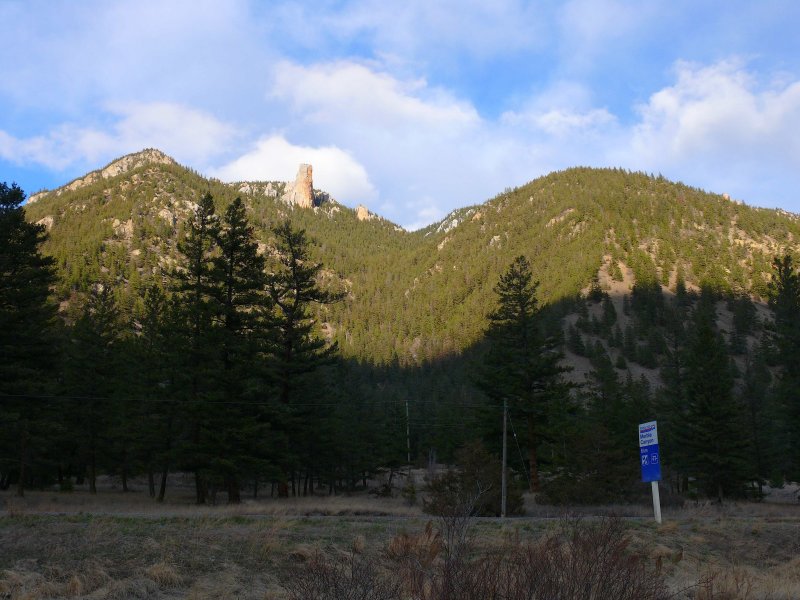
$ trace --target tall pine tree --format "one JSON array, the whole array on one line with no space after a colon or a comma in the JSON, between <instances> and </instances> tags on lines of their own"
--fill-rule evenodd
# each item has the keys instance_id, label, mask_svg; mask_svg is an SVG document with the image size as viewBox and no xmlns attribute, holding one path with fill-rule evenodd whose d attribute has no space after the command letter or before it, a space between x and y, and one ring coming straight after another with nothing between
<instances>
[{"instance_id":1,"label":"tall pine tree","mask_svg":"<svg viewBox=\"0 0 800 600\"><path fill-rule=\"evenodd\" d=\"M328 343L316 330L317 322L313 312L315 306L329 304L339 300L341 295L322 288L317 280L323 265L312 259L309 250L309 241L304 230L297 230L287 221L274 228L276 259L270 266L267 283L267 289L272 302L270 362L277 396L287 418L283 426L291 442L291 451L287 457L290 462L289 467L293 474L296 467L305 466L307 470L312 468L314 460L312 455L318 452L315 440L331 416L332 411L322 406L313 406L313 402L304 402L307 406L298 406L301 397L308 401L319 397L325 386L313 385L314 377L322 366L331 365L338 350L337 345Z\"/></svg>"},{"instance_id":2,"label":"tall pine tree","mask_svg":"<svg viewBox=\"0 0 800 600\"><path fill-rule=\"evenodd\" d=\"M781 258L776 257L773 262L773 277L770 287L770 305L775 315L774 343L777 349L777 362L781 368L776 385L775 393L778 404L778 411L783 425L779 433L778 464L784 478L795 481L800 480L800 273L791 256L787 255Z\"/></svg>"},{"instance_id":3,"label":"tall pine tree","mask_svg":"<svg viewBox=\"0 0 800 600\"><path fill-rule=\"evenodd\" d=\"M188 431L177 453L182 468L195 472L196 500L198 504L206 503L209 481L208 465L216 457L213 446L214 432L210 416L220 406L212 403L221 397L217 378L220 368L216 323L219 311L215 299L219 293L219 283L213 258L219 254L218 244L220 225L212 196L208 192L200 200L194 214L188 223L186 235L177 245L184 261L172 274L174 290L184 317L188 346L185 356L182 400L184 404L183 414Z\"/></svg>"},{"instance_id":4,"label":"tall pine tree","mask_svg":"<svg viewBox=\"0 0 800 600\"><path fill-rule=\"evenodd\" d=\"M562 375L567 369L559 364L561 357L553 340L546 338L543 333L536 291L538 283L533 280L528 260L522 255L513 261L496 286L497 308L488 315L489 325L486 333L489 345L480 386L491 399L497 402L508 401L511 413L524 416L527 423L527 441L531 491L539 491L539 470L538 449L548 431L548 419L552 403L566 400L569 392Z\"/></svg>"},{"instance_id":5,"label":"tall pine tree","mask_svg":"<svg viewBox=\"0 0 800 600\"><path fill-rule=\"evenodd\" d=\"M694 313L693 326L687 352L686 379L686 420L681 434L686 447L689 472L697 479L701 492L722 501L725 496L741 495L751 475L747 458L748 444L744 408L733 392L733 375L725 341L716 328L715 298L712 292L704 289Z\"/></svg>"},{"instance_id":6,"label":"tall pine tree","mask_svg":"<svg viewBox=\"0 0 800 600\"><path fill-rule=\"evenodd\" d=\"M228 492L228 502L240 503L240 485L243 476L265 470L264 457L268 435L264 407L255 402L256 392L263 389L264 370L257 358L266 341L267 314L270 299L266 292L265 260L259 252L253 228L248 221L244 203L237 197L226 209L218 235L219 252L214 261L217 286L214 293L220 318L218 336L222 370L219 374L222 396L227 403L222 410L215 410L213 432L218 450L213 462L214 470L223 481Z\"/></svg>"},{"instance_id":7,"label":"tall pine tree","mask_svg":"<svg viewBox=\"0 0 800 600\"><path fill-rule=\"evenodd\" d=\"M34 459L34 449L42 447L48 436L49 419L46 405L36 396L48 391L56 356L52 337L56 308L48 297L55 278L53 260L40 254L40 247L46 237L44 226L26 222L23 204L25 195L16 184L9 185L0 182L0 428L14 434L0 436L0 487L7 487L12 476L18 479L17 493L22 496L28 475L26 470Z\"/></svg>"}]
</instances>

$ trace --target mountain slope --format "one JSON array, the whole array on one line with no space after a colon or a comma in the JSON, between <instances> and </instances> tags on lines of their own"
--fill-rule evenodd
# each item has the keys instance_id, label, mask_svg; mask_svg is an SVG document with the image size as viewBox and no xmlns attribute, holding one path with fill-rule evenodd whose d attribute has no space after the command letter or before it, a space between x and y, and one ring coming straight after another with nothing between
<instances>
[{"instance_id":1,"label":"mountain slope","mask_svg":"<svg viewBox=\"0 0 800 600\"><path fill-rule=\"evenodd\" d=\"M161 279L174 261L176 243L186 218L204 192L212 193L221 211L237 194L244 198L261 242L269 242L270 228L288 217L315 240L315 256L325 264L329 281L347 291L347 300L320 315L328 331L340 344L344 355L375 364L417 364L464 351L481 339L485 316L495 302L492 290L499 276L516 255L527 255L539 284L540 301L553 304L587 290L594 276L617 295L617 307L635 282L656 284L674 290L679 278L690 287L708 284L723 292L765 297L772 256L800 250L800 222L797 216L779 211L756 209L658 177L612 169L576 168L548 175L501 194L483 204L458 210L422 231L408 233L381 219L359 220L354 211L330 199L313 209L299 209L280 200L281 182L222 184L180 166L158 151L150 150L123 158L54 192L40 194L26 206L29 219L47 224L51 237L44 250L55 256L64 279L58 295L66 298L101 279L117 283L130 305L148 281Z\"/></svg>"}]
</instances>

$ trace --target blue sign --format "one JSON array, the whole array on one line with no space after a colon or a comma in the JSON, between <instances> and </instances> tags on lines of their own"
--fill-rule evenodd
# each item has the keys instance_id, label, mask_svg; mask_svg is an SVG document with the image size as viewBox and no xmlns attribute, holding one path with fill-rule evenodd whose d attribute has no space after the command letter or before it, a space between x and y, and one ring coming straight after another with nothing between
<instances>
[{"instance_id":1,"label":"blue sign","mask_svg":"<svg viewBox=\"0 0 800 600\"><path fill-rule=\"evenodd\" d=\"M657 433L657 423L654 421L639 425L640 457L640 461L642 480L644 482L661 481L661 464L659 447Z\"/></svg>"},{"instance_id":2,"label":"blue sign","mask_svg":"<svg viewBox=\"0 0 800 600\"><path fill-rule=\"evenodd\" d=\"M661 481L661 469L659 445L654 445L640 447L640 457L642 480L644 482Z\"/></svg>"}]
</instances>

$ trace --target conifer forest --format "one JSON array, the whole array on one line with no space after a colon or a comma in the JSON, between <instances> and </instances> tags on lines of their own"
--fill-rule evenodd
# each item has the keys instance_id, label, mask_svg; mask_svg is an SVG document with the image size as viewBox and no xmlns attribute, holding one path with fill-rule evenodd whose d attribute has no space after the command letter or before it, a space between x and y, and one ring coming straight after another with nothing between
<instances>
[{"instance_id":1,"label":"conifer forest","mask_svg":"<svg viewBox=\"0 0 800 600\"><path fill-rule=\"evenodd\" d=\"M613 169L568 169L503 192L483 204L463 208L425 229L410 233L375 215L365 219L318 190L314 208L295 207L280 199L281 183L223 184L174 163L142 161L134 168L27 198L11 181L0 188L0 489L25 490L85 486L94 493L99 476L117 477L124 491L133 478L144 479L154 503L170 496L169 474L190 474L197 504L241 502L243 495L294 496L346 494L364 489L375 475L434 463L473 465L500 456L504 402L515 440L508 461L513 492L534 491L538 502L569 505L641 501L650 491L639 479L636 424L657 419L663 459L663 493L670 498L760 498L763 487L800 479L800 218L787 212L753 208L653 175Z\"/></svg>"}]
</instances>

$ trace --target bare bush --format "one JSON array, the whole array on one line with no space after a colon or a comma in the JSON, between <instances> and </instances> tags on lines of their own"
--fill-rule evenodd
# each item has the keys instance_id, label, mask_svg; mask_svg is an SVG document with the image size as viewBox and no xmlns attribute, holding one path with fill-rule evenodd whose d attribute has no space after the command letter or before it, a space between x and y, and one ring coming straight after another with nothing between
<instances>
[{"instance_id":1,"label":"bare bush","mask_svg":"<svg viewBox=\"0 0 800 600\"><path fill-rule=\"evenodd\" d=\"M628 549L628 540L620 520L605 519L595 524L576 522L568 523L568 535L551 535L538 543L523 545L511 549L500 583L506 588L503 596L509 600L527 599L584 600L606 598L621 600L661 600L669 597L664 579L658 571L648 568L644 561Z\"/></svg>"},{"instance_id":2,"label":"bare bush","mask_svg":"<svg viewBox=\"0 0 800 600\"><path fill-rule=\"evenodd\" d=\"M606 519L593 523L569 521L558 531L536 542L511 541L490 554L477 555L469 542L468 521L452 516L441 521L437 532L429 522L423 534L415 536L404 534L396 536L387 547L386 558L393 563L390 570L382 570L375 560L352 553L345 559L333 560L318 553L301 568L296 569L286 586L293 600L399 600L406 597L421 600L598 600L665 600L670 597L662 574L630 550L627 536L620 520Z\"/></svg>"},{"instance_id":3,"label":"bare bush","mask_svg":"<svg viewBox=\"0 0 800 600\"><path fill-rule=\"evenodd\" d=\"M397 600L401 599L399 579L388 574L382 573L378 564L373 558L353 553L342 559L336 559L317 553L306 563L293 569L283 583L291 600Z\"/></svg>"},{"instance_id":4,"label":"bare bush","mask_svg":"<svg viewBox=\"0 0 800 600\"><path fill-rule=\"evenodd\" d=\"M418 572L410 587L413 597L422 600L480 600L492 598L507 600L589 600L611 598L618 600L664 600L669 597L664 579L658 571L648 568L644 561L629 550L628 541L621 523L616 520L604 520L594 524L571 522L564 531L551 535L536 543L510 543L488 556L469 558L463 553L450 561L446 557L424 573Z\"/></svg>"}]
</instances>

